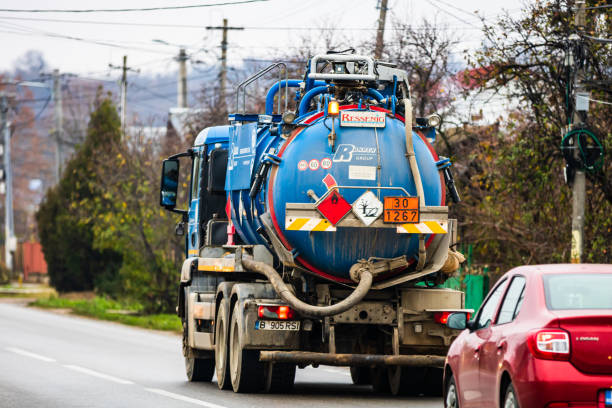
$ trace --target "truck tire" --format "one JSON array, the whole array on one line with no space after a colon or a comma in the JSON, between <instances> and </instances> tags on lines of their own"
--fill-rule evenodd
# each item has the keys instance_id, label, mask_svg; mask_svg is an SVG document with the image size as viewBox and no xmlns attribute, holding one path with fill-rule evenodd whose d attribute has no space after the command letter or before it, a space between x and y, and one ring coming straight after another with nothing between
<instances>
[{"instance_id":1,"label":"truck tire","mask_svg":"<svg viewBox=\"0 0 612 408\"><path fill-rule=\"evenodd\" d=\"M294 385L296 370L296 364L280 363L269 363L267 369L267 379L265 387L265 392L276 393L285 393L291 391Z\"/></svg>"},{"instance_id":2,"label":"truck tire","mask_svg":"<svg viewBox=\"0 0 612 408\"><path fill-rule=\"evenodd\" d=\"M230 365L229 363L231 382L234 392L239 393L259 392L265 388L266 376L265 364L259 361L259 351L244 349L241 345L244 335L239 317L241 314L240 304L237 302L234 307L231 319L229 343Z\"/></svg>"},{"instance_id":3,"label":"truck tire","mask_svg":"<svg viewBox=\"0 0 612 408\"><path fill-rule=\"evenodd\" d=\"M375 393L385 394L390 392L390 387L389 378L386 367L372 367L370 373L372 387Z\"/></svg>"},{"instance_id":4,"label":"truck tire","mask_svg":"<svg viewBox=\"0 0 612 408\"><path fill-rule=\"evenodd\" d=\"M215 362L213 358L208 359L196 358L193 351L189 346L188 337L187 303L185 303L185 316L182 322L183 328L183 334L182 338L185 367L187 379L191 382L211 382L215 369ZM189 289L185 287L185 296L188 297Z\"/></svg>"},{"instance_id":5,"label":"truck tire","mask_svg":"<svg viewBox=\"0 0 612 408\"><path fill-rule=\"evenodd\" d=\"M214 358L206 359L185 357L185 361L186 373L187 377L190 382L211 382L215 369Z\"/></svg>"},{"instance_id":6,"label":"truck tire","mask_svg":"<svg viewBox=\"0 0 612 408\"><path fill-rule=\"evenodd\" d=\"M424 390L425 394L429 396L442 396L444 387L443 380L443 369L436 367L427 367L424 377L425 381L425 385Z\"/></svg>"},{"instance_id":7,"label":"truck tire","mask_svg":"<svg viewBox=\"0 0 612 408\"><path fill-rule=\"evenodd\" d=\"M229 365L228 339L229 335L229 303L227 299L223 298L220 303L215 322L215 362L218 385L219 389L231 389L231 383Z\"/></svg>"},{"instance_id":8,"label":"truck tire","mask_svg":"<svg viewBox=\"0 0 612 408\"><path fill-rule=\"evenodd\" d=\"M371 384L371 370L369 367L355 366L351 366L350 371L351 377L353 384L358 385L367 385Z\"/></svg>"}]
</instances>

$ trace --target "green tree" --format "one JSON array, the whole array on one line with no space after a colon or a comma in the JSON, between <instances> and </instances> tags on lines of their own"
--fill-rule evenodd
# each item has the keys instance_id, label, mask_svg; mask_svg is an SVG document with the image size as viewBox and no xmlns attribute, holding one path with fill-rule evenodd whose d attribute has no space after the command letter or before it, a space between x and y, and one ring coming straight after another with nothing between
<instances>
[{"instance_id":1,"label":"green tree","mask_svg":"<svg viewBox=\"0 0 612 408\"><path fill-rule=\"evenodd\" d=\"M574 96L571 90L572 78L564 63L569 48L576 46L567 38L578 31L574 24L574 2L563 0L530 2L521 16L503 15L494 24L483 21L485 38L482 49L473 58L474 69L466 71L466 82L477 82L483 92L502 92L518 103L518 108L496 126L486 129L468 129L462 132L463 147L457 153L465 169L461 182L464 200L458 208L463 220L463 239L474 244L477 262L493 264L503 270L518 264L569 262L571 235L571 191L565 183L563 172L565 164L559 148L561 137L570 121ZM609 149L612 143L612 110L609 105L592 102L587 123L599 136L607 151L604 167L600 172L589 174L586 205L585 246L586 262L611 263L612 221L612 157ZM609 100L610 91L597 85L610 80L609 62L612 55L610 47L586 40L574 51L584 55L586 78L579 79L593 85L591 97L598 100ZM596 10L589 10L585 35L607 37L610 31L609 17ZM587 1L587 5L592 6L603 2Z\"/></svg>"},{"instance_id":2,"label":"green tree","mask_svg":"<svg viewBox=\"0 0 612 408\"><path fill-rule=\"evenodd\" d=\"M74 291L91 290L97 286L104 287L114 280L122 257L116 252L108 249L94 249L93 222L85 216L83 204L104 193L99 189L99 176L92 159L107 152L113 142L120 139L120 123L115 107L110 99L99 96L89 122L86 140L66 166L59 184L48 191L36 215L41 242L47 263L51 283L59 291Z\"/></svg>"}]
</instances>

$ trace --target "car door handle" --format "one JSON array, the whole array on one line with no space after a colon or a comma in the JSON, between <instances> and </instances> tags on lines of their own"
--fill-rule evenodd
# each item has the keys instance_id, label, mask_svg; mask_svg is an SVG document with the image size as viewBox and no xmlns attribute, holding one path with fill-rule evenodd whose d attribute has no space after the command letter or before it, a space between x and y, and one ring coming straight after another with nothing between
<instances>
[{"instance_id":1,"label":"car door handle","mask_svg":"<svg viewBox=\"0 0 612 408\"><path fill-rule=\"evenodd\" d=\"M505 341L503 341L497 344L497 349L500 350L505 349L507 344Z\"/></svg>"}]
</instances>

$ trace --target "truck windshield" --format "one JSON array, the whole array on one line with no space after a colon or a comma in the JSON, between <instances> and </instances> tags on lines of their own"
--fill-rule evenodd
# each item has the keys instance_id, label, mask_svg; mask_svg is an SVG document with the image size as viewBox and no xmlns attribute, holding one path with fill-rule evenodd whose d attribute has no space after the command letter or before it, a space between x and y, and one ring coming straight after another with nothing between
<instances>
[{"instance_id":1,"label":"truck windshield","mask_svg":"<svg viewBox=\"0 0 612 408\"><path fill-rule=\"evenodd\" d=\"M544 286L547 306L549 310L570 310L593 309L612 309L612 274L581 274L549 274L543 275Z\"/></svg>"}]
</instances>

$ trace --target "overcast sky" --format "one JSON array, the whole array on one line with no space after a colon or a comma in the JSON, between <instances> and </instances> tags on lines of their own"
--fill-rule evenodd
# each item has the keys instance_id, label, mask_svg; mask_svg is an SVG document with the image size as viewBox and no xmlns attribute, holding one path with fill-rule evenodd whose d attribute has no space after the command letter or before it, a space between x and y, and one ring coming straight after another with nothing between
<instances>
[{"instance_id":1,"label":"overcast sky","mask_svg":"<svg viewBox=\"0 0 612 408\"><path fill-rule=\"evenodd\" d=\"M267 58L279 50L295 46L300 37L309 33L302 28L316 29L326 25L339 29L337 33L357 42L369 37L374 37L378 13L376 0L270 0L238 5L158 11L71 13L23 13L0 11L0 36L3 54L0 60L0 70L10 69L17 58L32 49L40 50L51 67L67 72L104 78L109 74L108 64L121 65L122 55L128 55L128 65L139 68L145 72L163 72L176 67L173 57L177 53L178 45L185 45L192 56L207 63L214 63L220 54L221 31L207 31L204 27L222 25L222 18L228 18L230 26L246 27L244 31L229 31L229 64L240 64L242 57ZM480 42L479 19L471 14L476 10L488 19L493 19L505 9L513 14L520 13L521 7L519 1L485 0L389 0L388 29L390 20L396 19L417 24L423 16L449 25L463 41L464 48L473 48ZM3 0L0 5L4 9L109 9L206 4L233 1L229 0L22 0ZM162 40L174 46L159 44L155 39ZM119 74L115 70L111 75L115 77ZM68 39L63 36L85 40Z\"/></svg>"}]
</instances>

